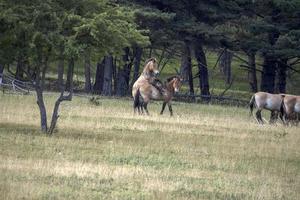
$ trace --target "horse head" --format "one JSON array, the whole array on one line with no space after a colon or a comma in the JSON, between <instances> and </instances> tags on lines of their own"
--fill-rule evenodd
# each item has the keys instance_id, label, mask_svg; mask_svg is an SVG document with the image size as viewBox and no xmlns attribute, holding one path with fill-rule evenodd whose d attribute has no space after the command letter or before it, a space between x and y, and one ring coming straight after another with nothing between
<instances>
[{"instance_id":1,"label":"horse head","mask_svg":"<svg viewBox=\"0 0 300 200\"><path fill-rule=\"evenodd\" d=\"M177 75L175 76L173 76L167 79L167 82L170 83L173 88L175 93L178 93L181 87L183 79L181 76Z\"/></svg>"},{"instance_id":2,"label":"horse head","mask_svg":"<svg viewBox=\"0 0 300 200\"><path fill-rule=\"evenodd\" d=\"M151 58L149 59L145 62L145 66L143 72L145 74L147 74L151 76L157 76L159 73L157 61L155 58Z\"/></svg>"}]
</instances>

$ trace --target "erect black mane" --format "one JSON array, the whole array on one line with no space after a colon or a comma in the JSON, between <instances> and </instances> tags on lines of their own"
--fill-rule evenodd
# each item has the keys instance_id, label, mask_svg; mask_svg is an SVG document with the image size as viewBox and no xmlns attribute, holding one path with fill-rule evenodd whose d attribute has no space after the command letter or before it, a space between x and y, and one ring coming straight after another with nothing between
<instances>
[{"instance_id":1,"label":"erect black mane","mask_svg":"<svg viewBox=\"0 0 300 200\"><path fill-rule=\"evenodd\" d=\"M179 78L179 76L177 75L173 75L175 76L168 77L166 80L168 83L174 79L175 78Z\"/></svg>"},{"instance_id":2,"label":"erect black mane","mask_svg":"<svg viewBox=\"0 0 300 200\"><path fill-rule=\"evenodd\" d=\"M151 61L156 62L156 59L152 57L150 58L145 61L145 65Z\"/></svg>"}]
</instances>

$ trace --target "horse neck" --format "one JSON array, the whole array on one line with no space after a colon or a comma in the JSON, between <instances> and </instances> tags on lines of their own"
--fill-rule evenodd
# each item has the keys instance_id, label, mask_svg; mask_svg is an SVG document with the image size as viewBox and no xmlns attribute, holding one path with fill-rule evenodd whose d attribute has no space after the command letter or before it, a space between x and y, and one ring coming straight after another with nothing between
<instances>
[{"instance_id":1,"label":"horse neck","mask_svg":"<svg viewBox=\"0 0 300 200\"><path fill-rule=\"evenodd\" d=\"M149 76L150 71L149 73L149 66L152 64L150 62L146 64L143 70L143 74L145 74Z\"/></svg>"},{"instance_id":2,"label":"horse neck","mask_svg":"<svg viewBox=\"0 0 300 200\"><path fill-rule=\"evenodd\" d=\"M143 72L141 76L142 78L150 81L151 78L153 78L149 73L145 72Z\"/></svg>"},{"instance_id":3,"label":"horse neck","mask_svg":"<svg viewBox=\"0 0 300 200\"><path fill-rule=\"evenodd\" d=\"M148 68L150 67L148 67L149 65L148 63L144 68L142 74L146 79L150 79L152 77L150 73Z\"/></svg>"},{"instance_id":4,"label":"horse neck","mask_svg":"<svg viewBox=\"0 0 300 200\"><path fill-rule=\"evenodd\" d=\"M174 90L173 84L174 80L171 81L167 83L166 82L166 86L167 90L173 94L175 89Z\"/></svg>"}]
</instances>

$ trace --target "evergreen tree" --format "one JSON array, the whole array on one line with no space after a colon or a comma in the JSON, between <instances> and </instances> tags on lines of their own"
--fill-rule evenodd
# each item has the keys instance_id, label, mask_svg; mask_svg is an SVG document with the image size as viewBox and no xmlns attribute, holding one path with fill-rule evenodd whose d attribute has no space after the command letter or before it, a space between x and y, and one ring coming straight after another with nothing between
<instances>
[{"instance_id":1,"label":"evergreen tree","mask_svg":"<svg viewBox=\"0 0 300 200\"><path fill-rule=\"evenodd\" d=\"M133 20L134 13L126 9L108 1L82 0L73 0L69 1L65 0L31 0L27 1L9 0L3 0L0 5L0 11L1 35L0 44L1 48L0 55L0 63L7 65L17 62L18 66L17 75L21 75L25 74L35 87L40 114L42 131L52 133L56 124L60 102L72 99L74 63L81 53L91 53L95 57L101 57L105 56L107 65L104 71L104 79L111 74L112 66L111 55L120 55L123 49L133 44L147 43L148 39L137 27ZM46 108L44 102L43 93L45 86L47 71L51 62L58 60L59 60L58 71L58 78L61 94L57 100L54 108L50 127L48 129ZM67 80L65 86L63 85L64 60L68 60ZM111 93L111 82L107 81L103 85L104 93L110 95ZM69 91L69 95L64 95L65 90Z\"/></svg>"}]
</instances>

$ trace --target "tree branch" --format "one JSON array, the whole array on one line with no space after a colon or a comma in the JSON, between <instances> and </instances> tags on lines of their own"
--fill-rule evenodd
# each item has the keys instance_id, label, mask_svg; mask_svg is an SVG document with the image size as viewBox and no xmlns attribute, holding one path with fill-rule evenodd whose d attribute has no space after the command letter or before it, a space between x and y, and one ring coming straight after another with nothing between
<instances>
[{"instance_id":1,"label":"tree branch","mask_svg":"<svg viewBox=\"0 0 300 200\"><path fill-rule=\"evenodd\" d=\"M249 71L254 70L252 68L247 65L244 65L242 64L238 66L245 68ZM263 73L263 71L259 69L254 69L257 71L261 73Z\"/></svg>"},{"instance_id":2,"label":"tree branch","mask_svg":"<svg viewBox=\"0 0 300 200\"><path fill-rule=\"evenodd\" d=\"M230 83L225 89L225 90L218 96L223 97L226 92L231 88L235 79L235 77L233 77Z\"/></svg>"},{"instance_id":3,"label":"tree branch","mask_svg":"<svg viewBox=\"0 0 300 200\"><path fill-rule=\"evenodd\" d=\"M234 53L233 52L233 57L237 58L238 59L243 62L249 66L250 65L248 61L242 58ZM262 64L256 63L255 63L257 67L257 65L260 66L264 66Z\"/></svg>"},{"instance_id":4,"label":"tree branch","mask_svg":"<svg viewBox=\"0 0 300 200\"><path fill-rule=\"evenodd\" d=\"M300 58L297 59L291 63L288 64L291 66L292 66L300 63Z\"/></svg>"},{"instance_id":5,"label":"tree branch","mask_svg":"<svg viewBox=\"0 0 300 200\"><path fill-rule=\"evenodd\" d=\"M224 48L221 53L218 57L218 58L213 68L214 71L216 67L220 60L222 56L226 50L226 48Z\"/></svg>"},{"instance_id":6,"label":"tree branch","mask_svg":"<svg viewBox=\"0 0 300 200\"><path fill-rule=\"evenodd\" d=\"M284 62L283 62L280 60L278 60L279 63L285 66L293 71L297 73L300 73L300 71L292 67L288 64Z\"/></svg>"}]
</instances>

